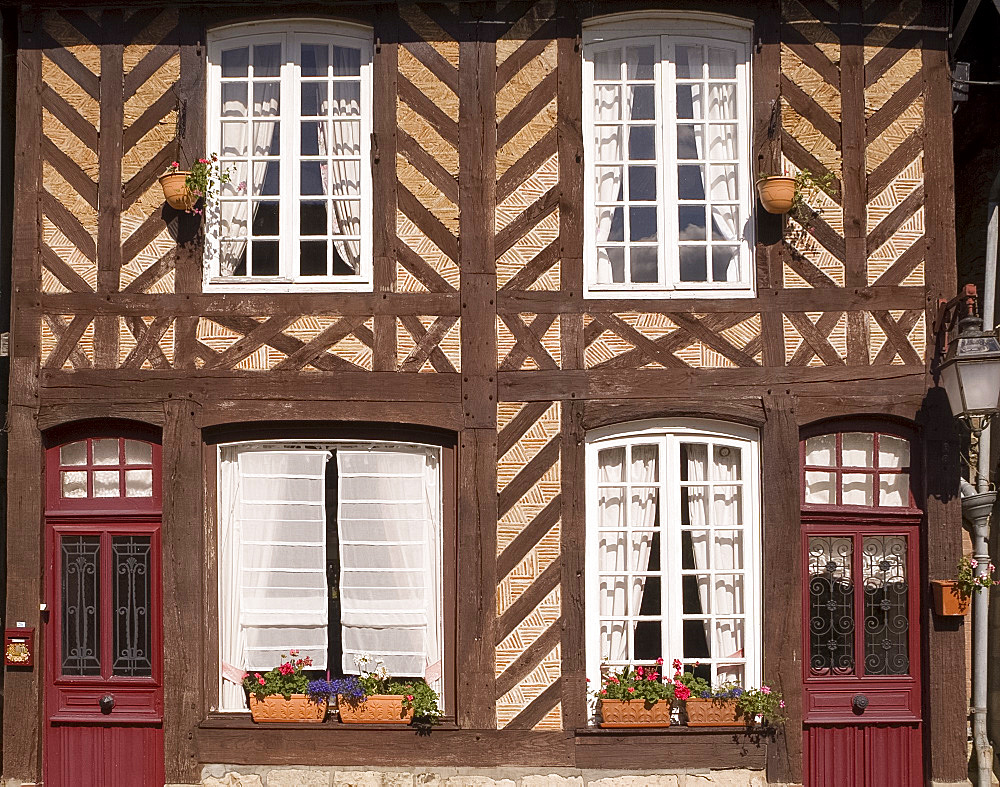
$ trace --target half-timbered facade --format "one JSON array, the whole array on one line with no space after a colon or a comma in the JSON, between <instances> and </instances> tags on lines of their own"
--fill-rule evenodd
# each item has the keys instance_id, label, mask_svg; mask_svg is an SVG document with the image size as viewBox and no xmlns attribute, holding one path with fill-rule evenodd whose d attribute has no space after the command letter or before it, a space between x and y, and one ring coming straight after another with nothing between
<instances>
[{"instance_id":1,"label":"half-timbered facade","mask_svg":"<svg viewBox=\"0 0 1000 787\"><path fill-rule=\"evenodd\" d=\"M691 774L719 784L899 785L961 783L966 765L963 630L931 615L927 579L949 577L960 553L957 434L931 374L935 304L955 291L951 115L944 4L917 0L764 0L760 2L509 2L28 4L15 9L17 68L6 620L35 629L35 666L5 669L3 777L47 784L325 784L329 783L580 784L631 776L668 785ZM311 648L332 672L372 644L440 687L447 719L427 736L405 730L253 725L231 677L289 647ZM788 705L782 732L759 740L716 728L626 732L596 728L589 695L605 664L649 663L678 658L715 680L777 686ZM166 208L157 178L175 160L185 166L215 151L232 175L208 216ZM758 176L783 171L831 175L808 220L766 214L752 191ZM389 574L401 544L421 544L420 605L383 578L344 579L375 561ZM394 507L425 535L375 540L360 526ZM363 596L372 583L396 608Z\"/></svg>"}]
</instances>

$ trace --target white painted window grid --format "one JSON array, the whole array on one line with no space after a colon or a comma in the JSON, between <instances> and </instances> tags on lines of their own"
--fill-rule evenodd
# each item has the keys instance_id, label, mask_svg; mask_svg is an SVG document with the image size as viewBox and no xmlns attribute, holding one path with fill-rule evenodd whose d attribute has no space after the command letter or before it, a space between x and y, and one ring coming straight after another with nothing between
<instances>
[{"instance_id":1,"label":"white painted window grid","mask_svg":"<svg viewBox=\"0 0 1000 787\"><path fill-rule=\"evenodd\" d=\"M207 227L203 286L210 291L300 292L305 291L370 291L372 287L372 188L370 159L372 124L372 31L364 26L310 19L251 23L210 30L208 49L207 152L220 152L220 165L230 172L231 181L220 189L220 199L206 221ZM254 247L262 242L276 244L278 261L275 275L254 275ZM327 47L326 75L303 76L302 46ZM254 48L281 47L278 74L258 75L254 69ZM222 76L222 52L248 47L247 76ZM236 90L247 85L246 115L222 116L223 91L231 84ZM278 205L277 229L254 234L255 203ZM246 275L224 275L225 246L240 247L245 242ZM326 274L301 269L302 252L325 242L327 262ZM314 211L326 209L326 232L302 235L302 208ZM359 53L357 74L335 74L334 47ZM267 85L278 85L277 110L254 117L255 92L262 99ZM333 273L336 246L357 255L357 273ZM311 177L306 170L325 167L323 194L301 194ZM303 115L303 96L310 90L325 98L325 110ZM279 123L276 154L258 131L271 123ZM268 181L265 195L262 181L268 161L278 165L277 183ZM306 131L311 126L325 139L313 150ZM225 234L234 217L246 225L245 232ZM339 104L349 115L338 111L337 92L353 97ZM241 149L226 148L242 134ZM341 222L352 229L347 233L338 226L338 210ZM353 130L338 136L336 128L349 128Z\"/></svg>"},{"instance_id":2,"label":"white painted window grid","mask_svg":"<svg viewBox=\"0 0 1000 787\"><path fill-rule=\"evenodd\" d=\"M754 202L750 155L750 29L744 21L714 14L629 14L594 19L584 25L583 98L585 165L585 296L592 297L676 298L754 296L752 207ZM679 140L690 148L697 128L702 148L691 157L679 158ZM719 60L709 66L711 53L733 61L721 69ZM686 56L700 50L701 60L695 69ZM736 154L721 156L715 148L729 146ZM615 51L621 54L617 76L613 72ZM718 136L724 128L735 135L735 140ZM719 108L727 103L734 118ZM648 170L657 169L653 182ZM699 268L699 251L705 263Z\"/></svg>"},{"instance_id":3,"label":"white painted window grid","mask_svg":"<svg viewBox=\"0 0 1000 787\"><path fill-rule=\"evenodd\" d=\"M758 438L755 429L688 418L639 422L595 430L587 435L586 659L588 677L594 690L600 686L602 670L616 670L626 665L654 665L657 655L664 659L663 671L669 678L671 661L679 658L690 672L696 660L715 684L736 675L744 686L759 685L761 678L761 587ZM716 488L740 489L742 504L738 523L717 527L710 517L706 525L682 525L682 488L705 489L710 504ZM634 533L659 533L659 570L639 570L626 565L625 569L601 570L601 535L624 534L631 546ZM604 614L601 608L604 580L623 577L629 594L633 592L633 581L639 577L657 577L660 581L659 615L639 615L629 608L626 614ZM659 472L655 483L600 481L599 454L616 448L628 451L625 466L627 473L635 447L655 446ZM721 448L740 450L739 480L716 480L711 472L705 481L682 481L681 445L706 446L708 458ZM599 502L602 491L624 488L626 520L623 527L602 527L599 520ZM683 568L682 534L696 530L708 531L708 567ZM661 653L634 658L633 625L643 621L660 623ZM689 613L684 612L684 577L707 577L710 601L707 612ZM633 491L656 489L657 513L652 523L636 526L628 519ZM707 626L710 656L697 658L684 655L684 625L689 621ZM732 533L743 547L732 567L715 568L716 540L719 533ZM717 583L742 585L741 613L715 613ZM718 624L742 625L742 655L719 652ZM608 658L611 640L610 623L623 622L627 644L625 658Z\"/></svg>"}]
</instances>

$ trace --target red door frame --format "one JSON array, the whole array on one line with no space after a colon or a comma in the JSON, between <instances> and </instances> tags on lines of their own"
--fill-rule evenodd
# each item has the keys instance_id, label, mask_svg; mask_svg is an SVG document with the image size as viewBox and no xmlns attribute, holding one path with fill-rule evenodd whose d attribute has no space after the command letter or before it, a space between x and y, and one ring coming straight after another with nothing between
<instances>
[{"instance_id":1,"label":"red door frame","mask_svg":"<svg viewBox=\"0 0 1000 787\"><path fill-rule=\"evenodd\" d=\"M801 495L805 494L805 439L813 436L858 431L886 434L910 441L910 506L895 508L803 504L801 536L802 573L803 721L804 725L803 774L805 787L830 784L839 787L875 787L923 784L922 722L923 718L922 627L922 511L915 505L921 486L912 468L920 450L913 433L909 430L867 420L804 430L800 447ZM867 536L904 536L907 540L908 630L909 670L906 676L868 676L864 674L864 592L862 582L863 539ZM851 575L854 580L854 675L811 675L809 540L814 536L851 537L853 545ZM870 705L859 713L854 709L852 699L858 694L866 696ZM818 772L821 760L831 770L824 779ZM835 485L840 486L840 472L836 473ZM872 489L878 495L877 476Z\"/></svg>"},{"instance_id":2,"label":"red door frame","mask_svg":"<svg viewBox=\"0 0 1000 787\"><path fill-rule=\"evenodd\" d=\"M43 746L45 783L60 787L60 774L72 769L82 784L164 784L163 729L163 665L160 479L160 447L145 435L95 432L77 433L46 450L46 495L44 590L48 610L44 640L44 676L45 740ZM62 650L61 536L100 536L99 601L101 611L100 644L101 676L62 676ZM59 483L59 448L76 439L123 438L151 443L152 467L152 496L143 498L61 498ZM113 589L111 539L119 535L150 536L150 582L149 617L152 676L146 677L112 676ZM116 703L110 713L102 713L99 701L104 694L112 694ZM94 469L89 464L77 468Z\"/></svg>"}]
</instances>

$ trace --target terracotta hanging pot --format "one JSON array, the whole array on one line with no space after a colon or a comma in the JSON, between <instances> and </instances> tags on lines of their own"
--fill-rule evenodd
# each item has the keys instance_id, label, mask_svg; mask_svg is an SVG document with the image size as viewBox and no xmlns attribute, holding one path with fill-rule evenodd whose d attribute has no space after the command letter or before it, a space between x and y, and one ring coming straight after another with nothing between
<instances>
[{"instance_id":1,"label":"terracotta hanging pot","mask_svg":"<svg viewBox=\"0 0 1000 787\"><path fill-rule=\"evenodd\" d=\"M964 616L970 611L971 597L960 592L956 580L932 580L931 582L935 613L942 616Z\"/></svg>"},{"instance_id":2,"label":"terracotta hanging pot","mask_svg":"<svg viewBox=\"0 0 1000 787\"><path fill-rule=\"evenodd\" d=\"M249 698L250 709L253 721L258 722L305 722L318 723L323 722L326 714L328 702L325 698L318 702L311 700L309 696L304 694L293 694L288 700L280 695L269 695L259 701L255 695L251 694Z\"/></svg>"},{"instance_id":3,"label":"terracotta hanging pot","mask_svg":"<svg viewBox=\"0 0 1000 787\"><path fill-rule=\"evenodd\" d=\"M349 724L409 724L413 717L413 708L403 709L401 695L371 695L356 703L348 702L342 695L338 695L338 706L341 722Z\"/></svg>"},{"instance_id":4,"label":"terracotta hanging pot","mask_svg":"<svg viewBox=\"0 0 1000 787\"><path fill-rule=\"evenodd\" d=\"M685 704L687 719L687 726L694 727L710 726L715 727L742 727L746 725L737 707L737 699L688 699Z\"/></svg>"},{"instance_id":5,"label":"terracotta hanging pot","mask_svg":"<svg viewBox=\"0 0 1000 787\"><path fill-rule=\"evenodd\" d=\"M652 703L648 703L641 699L629 700L614 700L602 699L600 710L602 719L600 726L604 728L632 728L655 727L669 727L671 722L671 700L660 700Z\"/></svg>"},{"instance_id":6,"label":"terracotta hanging pot","mask_svg":"<svg viewBox=\"0 0 1000 787\"><path fill-rule=\"evenodd\" d=\"M774 214L780 214L789 212L794 204L795 186L795 178L784 176L768 176L757 181L757 189L761 203L767 212Z\"/></svg>"},{"instance_id":7,"label":"terracotta hanging pot","mask_svg":"<svg viewBox=\"0 0 1000 787\"><path fill-rule=\"evenodd\" d=\"M169 206L177 210L189 211L196 205L197 197L186 187L186 177L191 174L188 170L164 173L158 179L163 191L165 200Z\"/></svg>"}]
</instances>

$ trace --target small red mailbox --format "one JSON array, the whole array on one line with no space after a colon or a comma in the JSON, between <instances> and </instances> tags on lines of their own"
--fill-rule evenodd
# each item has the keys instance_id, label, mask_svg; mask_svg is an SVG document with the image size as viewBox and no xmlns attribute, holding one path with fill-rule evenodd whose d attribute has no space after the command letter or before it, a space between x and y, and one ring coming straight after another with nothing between
<instances>
[{"instance_id":1,"label":"small red mailbox","mask_svg":"<svg viewBox=\"0 0 1000 787\"><path fill-rule=\"evenodd\" d=\"M5 628L4 664L8 666L33 667L34 647L34 628L23 627Z\"/></svg>"}]
</instances>

